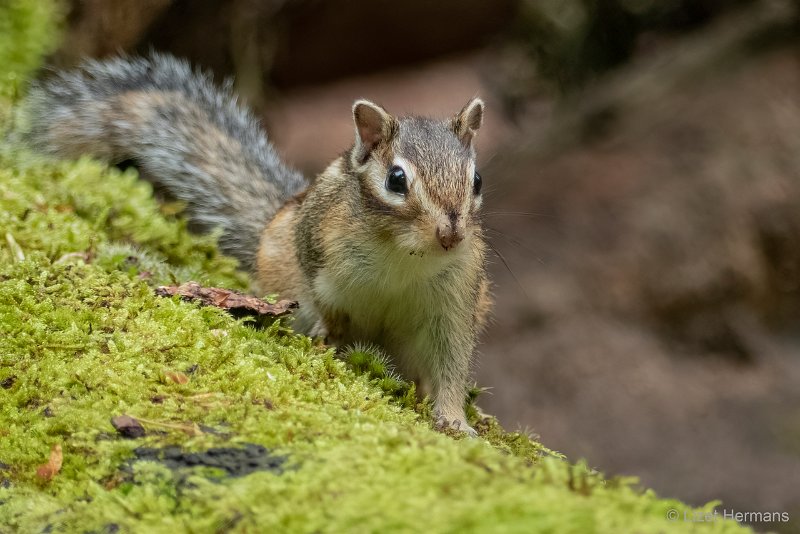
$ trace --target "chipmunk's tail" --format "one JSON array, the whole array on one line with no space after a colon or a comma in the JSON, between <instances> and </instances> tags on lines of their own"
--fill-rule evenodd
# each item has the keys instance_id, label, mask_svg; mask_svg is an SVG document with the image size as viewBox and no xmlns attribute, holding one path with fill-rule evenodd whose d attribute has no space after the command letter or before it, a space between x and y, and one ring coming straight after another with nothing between
<instances>
[{"instance_id":1,"label":"chipmunk's tail","mask_svg":"<svg viewBox=\"0 0 800 534\"><path fill-rule=\"evenodd\" d=\"M192 227L204 231L221 228L220 248L240 260L243 268L253 270L261 232L281 204L306 186L303 175L284 166L251 112L239 106L229 84L220 88L215 86L208 75L193 71L189 63L166 55L154 54L147 58L119 58L101 61L88 61L74 71L61 72L34 87L27 100L25 112L29 123L27 138L37 149L55 155L73 158L85 154L115 163L130 160L138 166L143 176L170 196L185 202Z\"/></svg>"}]
</instances>

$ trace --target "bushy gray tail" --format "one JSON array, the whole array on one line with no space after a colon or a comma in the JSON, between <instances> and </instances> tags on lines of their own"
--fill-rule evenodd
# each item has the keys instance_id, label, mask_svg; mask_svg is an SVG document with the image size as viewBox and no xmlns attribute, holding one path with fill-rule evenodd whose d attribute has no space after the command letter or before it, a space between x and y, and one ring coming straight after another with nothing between
<instances>
[{"instance_id":1,"label":"bushy gray tail","mask_svg":"<svg viewBox=\"0 0 800 534\"><path fill-rule=\"evenodd\" d=\"M206 231L222 227L220 246L224 252L237 258L245 269L253 270L260 235L266 224L284 201L306 186L303 176L283 164L252 114L238 105L229 85L215 87L209 76L193 71L188 62L168 56L155 54L148 58L120 58L102 61L88 61L75 71L61 72L33 88L27 102L28 138L37 149L55 155L74 158L85 153L114 163L132 159L149 180L175 198L185 202L192 227Z\"/></svg>"}]
</instances>

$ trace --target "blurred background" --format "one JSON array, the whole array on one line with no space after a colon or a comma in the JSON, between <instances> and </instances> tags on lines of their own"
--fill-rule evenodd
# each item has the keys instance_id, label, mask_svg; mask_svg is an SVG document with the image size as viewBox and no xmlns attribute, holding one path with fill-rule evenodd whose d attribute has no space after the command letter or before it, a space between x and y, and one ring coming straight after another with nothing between
<instances>
[{"instance_id":1,"label":"blurred background","mask_svg":"<svg viewBox=\"0 0 800 534\"><path fill-rule=\"evenodd\" d=\"M188 58L221 79L234 76L236 90L257 110L280 152L294 165L313 176L352 142L351 101L370 97L395 113L452 115L474 94L488 101L488 117L479 137L480 167L486 186L486 225L494 250L491 267L496 297L496 317L482 343L476 381L489 389L479 403L508 427L536 433L546 445L611 474L635 475L660 494L699 504L720 498L727 510L790 512L792 524L756 524L756 528L800 533L800 5L790 0L403 0L71 0L65 41L50 63L63 68L85 57L162 50Z\"/></svg>"}]
</instances>

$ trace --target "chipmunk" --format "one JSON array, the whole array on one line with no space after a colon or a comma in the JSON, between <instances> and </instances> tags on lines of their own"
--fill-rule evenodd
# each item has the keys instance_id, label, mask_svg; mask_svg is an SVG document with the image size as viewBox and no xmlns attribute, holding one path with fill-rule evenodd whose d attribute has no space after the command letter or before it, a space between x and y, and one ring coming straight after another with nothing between
<instances>
[{"instance_id":1,"label":"chipmunk","mask_svg":"<svg viewBox=\"0 0 800 534\"><path fill-rule=\"evenodd\" d=\"M259 290L300 301L293 328L339 346L366 341L384 348L402 375L416 383L420 392L431 396L438 424L476 434L466 421L464 408L472 355L491 304L484 264L486 247L481 227L482 178L476 169L473 141L483 121L484 103L472 98L454 117L446 120L393 116L376 103L358 99L351 108L356 133L353 145L311 182L282 162L251 112L238 105L229 83L218 89L207 75L192 70L188 62L156 53L147 58L123 58L85 62L78 70L62 72L32 88L27 100L28 138L38 149L57 156L74 157L85 154L113 162L133 160L145 178L185 204L191 227L203 231L222 228L219 247L254 275Z\"/></svg>"}]
</instances>

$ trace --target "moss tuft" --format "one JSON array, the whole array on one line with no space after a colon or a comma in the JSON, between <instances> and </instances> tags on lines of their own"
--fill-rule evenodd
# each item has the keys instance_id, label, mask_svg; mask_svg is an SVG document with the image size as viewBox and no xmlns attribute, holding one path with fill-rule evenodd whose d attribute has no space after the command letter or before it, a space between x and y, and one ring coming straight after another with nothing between
<instances>
[{"instance_id":1,"label":"moss tuft","mask_svg":"<svg viewBox=\"0 0 800 534\"><path fill-rule=\"evenodd\" d=\"M0 248L0 262L7 262L29 251L42 251L51 262L68 263L95 261L102 267L117 269L149 280L153 283L171 283L176 280L196 280L202 283L233 288L244 288L247 284L247 278L235 270L236 262L219 254L213 237L190 234L184 221L162 214L152 199L152 189L147 183L138 179L134 171L121 172L87 159L76 162L43 162L7 147L0 147L0 183L3 187L3 210L0 214L0 227L4 229L6 243L13 242L17 246Z\"/></svg>"}]
</instances>

